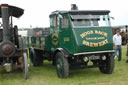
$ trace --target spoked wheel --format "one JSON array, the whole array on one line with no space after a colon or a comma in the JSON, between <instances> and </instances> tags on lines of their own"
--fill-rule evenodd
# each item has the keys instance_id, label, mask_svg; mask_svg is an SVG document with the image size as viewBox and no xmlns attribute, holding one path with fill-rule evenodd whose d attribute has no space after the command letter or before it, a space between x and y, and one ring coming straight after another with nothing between
<instances>
[{"instance_id":1,"label":"spoked wheel","mask_svg":"<svg viewBox=\"0 0 128 85\"><path fill-rule=\"evenodd\" d=\"M61 52L58 52L56 55L56 59L57 57L56 62L56 68L57 74L59 78L65 78L69 76L69 66L67 58L65 57L64 56Z\"/></svg>"},{"instance_id":2,"label":"spoked wheel","mask_svg":"<svg viewBox=\"0 0 128 85\"><path fill-rule=\"evenodd\" d=\"M99 68L102 73L108 74L112 74L112 73L114 69L114 57L111 55L107 55L106 57L108 58L104 61L101 61L100 65L101 63L101 66Z\"/></svg>"},{"instance_id":3,"label":"spoked wheel","mask_svg":"<svg viewBox=\"0 0 128 85\"><path fill-rule=\"evenodd\" d=\"M27 81L28 77L28 61L27 54L25 53L23 53L24 57L24 62L23 66L24 68L23 69L24 73L24 77Z\"/></svg>"}]
</instances>

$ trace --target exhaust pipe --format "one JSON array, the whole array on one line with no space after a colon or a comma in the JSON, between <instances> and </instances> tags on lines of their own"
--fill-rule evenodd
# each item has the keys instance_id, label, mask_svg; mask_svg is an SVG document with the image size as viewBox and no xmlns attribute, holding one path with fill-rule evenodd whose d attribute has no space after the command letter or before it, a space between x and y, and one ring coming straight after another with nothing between
<instances>
[{"instance_id":1,"label":"exhaust pipe","mask_svg":"<svg viewBox=\"0 0 128 85\"><path fill-rule=\"evenodd\" d=\"M78 8L76 4L71 4L71 10L78 10Z\"/></svg>"}]
</instances>

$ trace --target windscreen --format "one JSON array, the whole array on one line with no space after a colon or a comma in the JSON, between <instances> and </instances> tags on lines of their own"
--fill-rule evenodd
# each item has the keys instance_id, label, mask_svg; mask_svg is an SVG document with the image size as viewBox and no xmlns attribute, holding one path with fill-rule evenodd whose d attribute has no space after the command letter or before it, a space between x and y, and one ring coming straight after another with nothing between
<instances>
[{"instance_id":1,"label":"windscreen","mask_svg":"<svg viewBox=\"0 0 128 85\"><path fill-rule=\"evenodd\" d=\"M73 26L110 26L110 20L109 15L70 15L71 17L71 19Z\"/></svg>"}]
</instances>

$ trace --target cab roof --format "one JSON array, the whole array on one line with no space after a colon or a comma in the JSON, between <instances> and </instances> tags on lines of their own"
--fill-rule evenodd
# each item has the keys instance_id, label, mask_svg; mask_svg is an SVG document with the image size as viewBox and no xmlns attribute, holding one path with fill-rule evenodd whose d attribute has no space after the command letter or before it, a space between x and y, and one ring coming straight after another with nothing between
<instances>
[{"instance_id":1,"label":"cab roof","mask_svg":"<svg viewBox=\"0 0 128 85\"><path fill-rule=\"evenodd\" d=\"M61 14L68 13L73 15L77 15L77 14L81 15L85 14L86 15L90 14L97 15L105 15L110 13L110 11L108 10L77 10L63 11L57 11L59 10L53 12L49 15L52 16L50 15Z\"/></svg>"},{"instance_id":2,"label":"cab roof","mask_svg":"<svg viewBox=\"0 0 128 85\"><path fill-rule=\"evenodd\" d=\"M12 16L18 18L20 17L24 14L24 10L21 8L14 6L13 6L6 4L1 4L0 7L0 19L2 17L1 10L1 6L8 6L9 12L9 16Z\"/></svg>"}]
</instances>

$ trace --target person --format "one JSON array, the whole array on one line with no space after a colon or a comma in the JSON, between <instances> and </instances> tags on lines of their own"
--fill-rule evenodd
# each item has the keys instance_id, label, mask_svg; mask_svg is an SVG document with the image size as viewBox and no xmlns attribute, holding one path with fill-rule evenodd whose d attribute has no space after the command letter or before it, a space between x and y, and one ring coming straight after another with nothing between
<instances>
[{"instance_id":1,"label":"person","mask_svg":"<svg viewBox=\"0 0 128 85\"><path fill-rule=\"evenodd\" d=\"M122 38L120 34L120 31L118 29L116 33L113 37L113 41L115 53L114 54L114 58L117 54L117 51L119 51L118 61L121 61L122 51L122 46L121 48L122 42Z\"/></svg>"}]
</instances>

